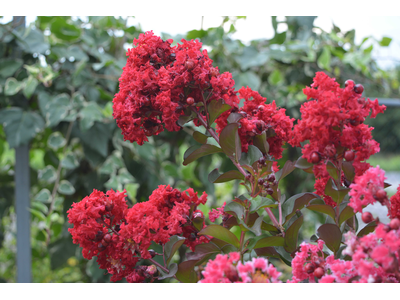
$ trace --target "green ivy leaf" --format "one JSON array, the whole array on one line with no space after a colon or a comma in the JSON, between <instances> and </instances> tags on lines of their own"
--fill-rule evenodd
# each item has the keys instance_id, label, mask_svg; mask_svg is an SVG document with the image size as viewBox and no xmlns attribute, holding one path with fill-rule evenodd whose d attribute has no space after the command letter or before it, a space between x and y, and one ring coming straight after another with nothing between
<instances>
[{"instance_id":1,"label":"green ivy leaf","mask_svg":"<svg viewBox=\"0 0 400 300\"><path fill-rule=\"evenodd\" d=\"M277 85L282 82L284 78L283 77L282 73L277 69L276 69L269 75L268 80L268 82L272 85Z\"/></svg>"},{"instance_id":2,"label":"green ivy leaf","mask_svg":"<svg viewBox=\"0 0 400 300\"><path fill-rule=\"evenodd\" d=\"M101 109L97 103L95 102L89 102L80 110L79 115L80 119L80 123L79 123L81 131L86 131L92 127L93 126L95 121L101 121L103 118L103 114Z\"/></svg>"},{"instance_id":3,"label":"green ivy leaf","mask_svg":"<svg viewBox=\"0 0 400 300\"><path fill-rule=\"evenodd\" d=\"M71 195L75 193L75 189L71 183L69 181L65 180L61 180L58 188L58 192L65 195Z\"/></svg>"},{"instance_id":4,"label":"green ivy leaf","mask_svg":"<svg viewBox=\"0 0 400 300\"><path fill-rule=\"evenodd\" d=\"M71 170L77 168L79 165L79 163L76 157L73 153L68 153L61 161L61 165L63 168Z\"/></svg>"},{"instance_id":5,"label":"green ivy leaf","mask_svg":"<svg viewBox=\"0 0 400 300\"><path fill-rule=\"evenodd\" d=\"M65 139L60 132L53 132L49 137L47 143L47 144L51 149L56 150L62 147L66 144L66 140Z\"/></svg>"},{"instance_id":6,"label":"green ivy leaf","mask_svg":"<svg viewBox=\"0 0 400 300\"><path fill-rule=\"evenodd\" d=\"M72 41L78 39L81 35L81 29L78 27L74 25L67 23L67 21L61 17L57 17L51 22L50 27L50 29L53 34L58 38L65 41Z\"/></svg>"},{"instance_id":7,"label":"green ivy leaf","mask_svg":"<svg viewBox=\"0 0 400 300\"><path fill-rule=\"evenodd\" d=\"M49 165L43 169L38 171L38 179L41 180L51 183L55 181L57 177L55 168L53 166Z\"/></svg>"},{"instance_id":8,"label":"green ivy leaf","mask_svg":"<svg viewBox=\"0 0 400 300\"><path fill-rule=\"evenodd\" d=\"M7 79L5 83L4 92L6 96L12 96L16 94L21 90L24 88L25 84L23 81L17 81L15 78L11 77Z\"/></svg>"},{"instance_id":9,"label":"green ivy leaf","mask_svg":"<svg viewBox=\"0 0 400 300\"><path fill-rule=\"evenodd\" d=\"M57 125L67 117L69 109L70 109L70 100L68 95L66 94L62 94L52 98L50 98L46 104L44 106L45 115L46 119L46 126L49 127L53 127Z\"/></svg>"},{"instance_id":10,"label":"green ivy leaf","mask_svg":"<svg viewBox=\"0 0 400 300\"><path fill-rule=\"evenodd\" d=\"M51 194L49 190L47 189L42 189L34 198L35 201L39 201L43 203L50 203L51 201Z\"/></svg>"},{"instance_id":11,"label":"green ivy leaf","mask_svg":"<svg viewBox=\"0 0 400 300\"><path fill-rule=\"evenodd\" d=\"M30 76L24 81L24 85L23 92L24 96L28 99L32 96L36 89L39 83L37 79L32 76Z\"/></svg>"},{"instance_id":12,"label":"green ivy leaf","mask_svg":"<svg viewBox=\"0 0 400 300\"><path fill-rule=\"evenodd\" d=\"M0 59L0 76L6 78L10 77L22 66L23 62L21 59L13 59L7 58L4 58Z\"/></svg>"},{"instance_id":13,"label":"green ivy leaf","mask_svg":"<svg viewBox=\"0 0 400 300\"><path fill-rule=\"evenodd\" d=\"M41 116L34 112L28 111L24 111L18 107L10 107L12 108L7 108L0 111L0 124L2 124L6 135L7 141L10 147L10 148L14 148L26 144L33 138L44 128L44 122Z\"/></svg>"}]
</instances>

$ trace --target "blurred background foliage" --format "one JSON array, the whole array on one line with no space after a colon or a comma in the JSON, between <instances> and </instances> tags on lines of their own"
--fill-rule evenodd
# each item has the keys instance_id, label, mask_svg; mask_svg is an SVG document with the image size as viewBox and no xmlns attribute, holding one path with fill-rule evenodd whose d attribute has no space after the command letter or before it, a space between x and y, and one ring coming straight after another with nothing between
<instances>
[{"instance_id":1,"label":"blurred background foliage","mask_svg":"<svg viewBox=\"0 0 400 300\"><path fill-rule=\"evenodd\" d=\"M222 171L232 170L232 163L221 155L206 156L186 167L182 166L183 154L188 147L196 143L191 136L194 127L190 124L178 133L163 132L141 147L124 141L120 131L112 117L112 99L118 88L118 79L126 62L125 52L134 38L144 31L138 26L127 26L127 19L111 17L39 17L25 28L16 27L11 22L0 25L0 282L16 282L16 218L14 206L14 187L15 146L30 143L32 276L34 282L108 282L110 277L99 270L95 261L83 259L80 248L72 243L66 213L73 203L79 201L96 189L104 192L108 189L127 190L129 205L147 200L152 191L160 184L169 184L182 189L191 187L200 192L205 190L209 195L209 203L203 209L206 214L211 207L219 206L242 192L236 182L213 185L208 180L209 171L217 167ZM244 17L223 17L220 27L190 31L183 35L174 36L164 33L162 39L200 39L221 72L230 71L233 75L237 88L248 85L287 110L292 117L299 118L299 107L305 99L301 89L311 84L316 71L322 71L336 78L341 85L349 78L365 86L364 96L372 97L399 98L400 67L382 71L371 56L372 47L390 45L391 39L385 38L365 47L366 37L360 45L355 43L355 30L343 32L333 24L331 33L314 26L315 17L288 17L280 22L274 17L270 18L276 35L271 39L254 40L247 44L231 38L237 20ZM382 154L370 161L375 165L379 164L388 171L399 171L400 126L396 108L389 108L382 117L367 122L375 128L374 136L381 144ZM313 190L313 177L296 169L286 180L281 188L288 197L300 192ZM316 224L325 222L321 216L313 212L304 212L305 220L300 239L309 239L314 232ZM288 159L295 160L301 153L296 149L287 146L282 162ZM278 23L285 23L287 27L286 31L278 32ZM184 248L180 253L182 259Z\"/></svg>"}]
</instances>

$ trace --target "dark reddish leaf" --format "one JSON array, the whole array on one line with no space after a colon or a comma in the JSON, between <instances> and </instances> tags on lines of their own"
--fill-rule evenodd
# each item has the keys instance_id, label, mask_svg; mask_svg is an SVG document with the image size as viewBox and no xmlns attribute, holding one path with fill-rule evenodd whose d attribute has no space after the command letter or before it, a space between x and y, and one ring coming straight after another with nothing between
<instances>
[{"instance_id":1,"label":"dark reddish leaf","mask_svg":"<svg viewBox=\"0 0 400 300\"><path fill-rule=\"evenodd\" d=\"M329 215L334 221L336 215L335 211L332 206L327 205L323 204L317 204L315 205L310 205L306 207L308 209L314 211L320 212Z\"/></svg>"},{"instance_id":2,"label":"dark reddish leaf","mask_svg":"<svg viewBox=\"0 0 400 300\"><path fill-rule=\"evenodd\" d=\"M300 210L312 200L315 199L321 199L319 198L321 197L316 194L312 193L301 193L293 196L284 202L282 206L283 216L286 216L285 221L285 223L294 215L297 210Z\"/></svg>"},{"instance_id":3,"label":"dark reddish leaf","mask_svg":"<svg viewBox=\"0 0 400 300\"><path fill-rule=\"evenodd\" d=\"M295 165L296 163L289 160L287 160L283 168L277 172L275 176L276 176L276 180L278 181L282 179L288 175L295 169Z\"/></svg>"},{"instance_id":4,"label":"dark reddish leaf","mask_svg":"<svg viewBox=\"0 0 400 300\"><path fill-rule=\"evenodd\" d=\"M209 137L204 134L198 131L194 131L193 134L193 138L198 142L202 144L206 144L208 138Z\"/></svg>"},{"instance_id":5,"label":"dark reddish leaf","mask_svg":"<svg viewBox=\"0 0 400 300\"><path fill-rule=\"evenodd\" d=\"M339 249L342 237L342 234L339 227L335 224L323 224L318 228L317 233L320 239L322 239L325 243L327 247L331 250L336 253Z\"/></svg>"},{"instance_id":6,"label":"dark reddish leaf","mask_svg":"<svg viewBox=\"0 0 400 300\"><path fill-rule=\"evenodd\" d=\"M295 167L301 169L305 170L313 167L313 164L308 162L308 161L301 156L302 157L299 157L295 164Z\"/></svg>"},{"instance_id":7,"label":"dark reddish leaf","mask_svg":"<svg viewBox=\"0 0 400 300\"><path fill-rule=\"evenodd\" d=\"M355 170L351 162L344 161L342 165L342 169L346 178L349 182L353 182L355 175Z\"/></svg>"},{"instance_id":8,"label":"dark reddish leaf","mask_svg":"<svg viewBox=\"0 0 400 300\"><path fill-rule=\"evenodd\" d=\"M328 172L332 179L333 178L335 180L339 179L338 178L338 173L336 168L334 164L330 161L328 161L326 165L326 168Z\"/></svg>"},{"instance_id":9,"label":"dark reddish leaf","mask_svg":"<svg viewBox=\"0 0 400 300\"><path fill-rule=\"evenodd\" d=\"M302 214L299 218L294 221L290 227L286 229L285 234L285 243L284 248L287 252L291 253L296 250L297 246L298 234L299 230L303 223L303 216Z\"/></svg>"},{"instance_id":10,"label":"dark reddish leaf","mask_svg":"<svg viewBox=\"0 0 400 300\"><path fill-rule=\"evenodd\" d=\"M203 228L204 220L204 218L202 217L196 217L198 218L194 218L192 222L194 227L199 231Z\"/></svg>"},{"instance_id":11,"label":"dark reddish leaf","mask_svg":"<svg viewBox=\"0 0 400 300\"><path fill-rule=\"evenodd\" d=\"M254 138L253 143L262 153L267 154L268 154L269 150L269 145L267 141L266 133L264 132L260 135L256 135Z\"/></svg>"},{"instance_id":12,"label":"dark reddish leaf","mask_svg":"<svg viewBox=\"0 0 400 300\"><path fill-rule=\"evenodd\" d=\"M178 270L176 274L177 279L184 283L196 283L198 280L197 274L194 270L194 268L198 261L196 260L189 260L183 262L178 265Z\"/></svg>"},{"instance_id":13,"label":"dark reddish leaf","mask_svg":"<svg viewBox=\"0 0 400 300\"><path fill-rule=\"evenodd\" d=\"M170 238L169 242L166 243L164 249L164 254L166 258L166 261L167 267L172 258L175 253L184 242L186 239L186 238L178 236L175 235Z\"/></svg>"},{"instance_id":14,"label":"dark reddish leaf","mask_svg":"<svg viewBox=\"0 0 400 300\"><path fill-rule=\"evenodd\" d=\"M158 268L159 271L162 276L158 277L158 280L161 280L172 277L177 273L178 269L178 265L175 263L173 263L169 268L169 273L164 272L161 268Z\"/></svg>"},{"instance_id":15,"label":"dark reddish leaf","mask_svg":"<svg viewBox=\"0 0 400 300\"><path fill-rule=\"evenodd\" d=\"M222 99L218 99L220 100L212 100L208 106L209 120L209 125L210 125L224 112L232 108L231 107L230 105L224 104Z\"/></svg>"},{"instance_id":16,"label":"dark reddish leaf","mask_svg":"<svg viewBox=\"0 0 400 300\"><path fill-rule=\"evenodd\" d=\"M244 175L238 171L236 170L232 170L222 174L221 175L218 171L218 169L215 169L209 174L208 179L211 183L221 183L226 182L237 179L242 180L244 180Z\"/></svg>"},{"instance_id":17,"label":"dark reddish leaf","mask_svg":"<svg viewBox=\"0 0 400 300\"><path fill-rule=\"evenodd\" d=\"M357 237L361 237L366 235L374 231L377 225L375 221L372 222L367 225L362 229L361 229L357 235Z\"/></svg>"},{"instance_id":18,"label":"dark reddish leaf","mask_svg":"<svg viewBox=\"0 0 400 300\"><path fill-rule=\"evenodd\" d=\"M196 160L201 157L211 154L215 153L222 152L222 149L213 145L205 144L206 145L202 145L199 149L193 151L188 155L185 154L193 147L190 148L185 152L183 165L187 165L192 162Z\"/></svg>"},{"instance_id":19,"label":"dark reddish leaf","mask_svg":"<svg viewBox=\"0 0 400 300\"><path fill-rule=\"evenodd\" d=\"M240 246L239 240L237 238L232 232L225 228L219 225L210 225L198 232L198 235L208 235L216 238L231 244L237 248L241 247Z\"/></svg>"},{"instance_id":20,"label":"dark reddish leaf","mask_svg":"<svg viewBox=\"0 0 400 300\"><path fill-rule=\"evenodd\" d=\"M238 218L239 220L243 219L244 213L245 210L243 206L238 203L234 202L229 202L224 208L224 212L234 216Z\"/></svg>"},{"instance_id":21,"label":"dark reddish leaf","mask_svg":"<svg viewBox=\"0 0 400 300\"><path fill-rule=\"evenodd\" d=\"M285 238L278 236L269 236L271 237L266 237L259 240L255 245L253 249L275 246L284 246L285 244Z\"/></svg>"},{"instance_id":22,"label":"dark reddish leaf","mask_svg":"<svg viewBox=\"0 0 400 300\"><path fill-rule=\"evenodd\" d=\"M339 226L344 222L348 220L350 218L354 216L355 214L353 210L350 206L346 206L342 211L339 216Z\"/></svg>"},{"instance_id":23,"label":"dark reddish leaf","mask_svg":"<svg viewBox=\"0 0 400 300\"><path fill-rule=\"evenodd\" d=\"M222 149L227 156L235 160L235 161L239 161L239 160L241 156L241 144L240 139L238 133L238 126L240 126L236 123L231 123L226 126L221 132L220 137L220 144Z\"/></svg>"},{"instance_id":24,"label":"dark reddish leaf","mask_svg":"<svg viewBox=\"0 0 400 300\"><path fill-rule=\"evenodd\" d=\"M243 116L241 114L237 113L230 113L230 114L227 119L228 122L231 123L238 123L239 120L243 118Z\"/></svg>"},{"instance_id":25,"label":"dark reddish leaf","mask_svg":"<svg viewBox=\"0 0 400 300\"><path fill-rule=\"evenodd\" d=\"M280 257L278 252L276 251L274 247L264 247L266 248L261 248L255 249L257 256L264 256L278 258Z\"/></svg>"}]
</instances>

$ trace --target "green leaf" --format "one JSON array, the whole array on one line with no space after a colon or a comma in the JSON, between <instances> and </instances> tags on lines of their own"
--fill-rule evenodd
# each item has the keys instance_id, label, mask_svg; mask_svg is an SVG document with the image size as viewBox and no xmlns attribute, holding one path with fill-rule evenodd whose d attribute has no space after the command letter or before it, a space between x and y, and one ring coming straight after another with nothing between
<instances>
[{"instance_id":1,"label":"green leaf","mask_svg":"<svg viewBox=\"0 0 400 300\"><path fill-rule=\"evenodd\" d=\"M277 69L275 69L269 76L268 78L268 82L272 85L277 85L281 82L282 82L284 78L283 77L282 73Z\"/></svg>"},{"instance_id":2,"label":"green leaf","mask_svg":"<svg viewBox=\"0 0 400 300\"><path fill-rule=\"evenodd\" d=\"M236 170L232 170L222 174L221 175L218 171L218 169L215 169L209 174L208 179L211 183L221 183L226 182L237 179L242 180L244 180L244 175L238 171Z\"/></svg>"},{"instance_id":3,"label":"green leaf","mask_svg":"<svg viewBox=\"0 0 400 300\"><path fill-rule=\"evenodd\" d=\"M340 188L339 191L332 179L329 179L326 185L325 190L325 194L330 196L337 204L340 204L348 193L350 189L348 188Z\"/></svg>"},{"instance_id":4,"label":"green leaf","mask_svg":"<svg viewBox=\"0 0 400 300\"><path fill-rule=\"evenodd\" d=\"M198 142L202 144L206 144L207 142L208 136L207 136L204 134L198 131L194 131L193 134L193 138Z\"/></svg>"},{"instance_id":5,"label":"green leaf","mask_svg":"<svg viewBox=\"0 0 400 300\"><path fill-rule=\"evenodd\" d=\"M239 161L241 156L241 144L240 139L238 134L238 130L239 124L235 123L231 123L226 126L221 132L220 137L220 144L222 149L227 156Z\"/></svg>"},{"instance_id":6,"label":"green leaf","mask_svg":"<svg viewBox=\"0 0 400 300\"><path fill-rule=\"evenodd\" d=\"M44 107L46 120L46 126L51 127L53 127L57 125L66 118L67 115L70 108L70 100L68 95L66 94L61 94L51 99L46 103Z\"/></svg>"},{"instance_id":7,"label":"green leaf","mask_svg":"<svg viewBox=\"0 0 400 300\"><path fill-rule=\"evenodd\" d=\"M238 220L242 220L244 216L245 210L244 212L244 207L238 203L234 202L229 202L224 208L224 212L235 216Z\"/></svg>"},{"instance_id":8,"label":"green leaf","mask_svg":"<svg viewBox=\"0 0 400 300\"><path fill-rule=\"evenodd\" d=\"M31 208L29 209L32 214L33 215L39 219L41 221L46 221L46 217L45 216L41 211L34 209Z\"/></svg>"},{"instance_id":9,"label":"green leaf","mask_svg":"<svg viewBox=\"0 0 400 300\"><path fill-rule=\"evenodd\" d=\"M65 41L71 41L75 40L79 38L81 34L81 29L78 27L74 25L70 24L64 19L60 17L56 17L51 23L50 25L50 29L53 34L58 38Z\"/></svg>"},{"instance_id":10,"label":"green leaf","mask_svg":"<svg viewBox=\"0 0 400 300\"><path fill-rule=\"evenodd\" d=\"M295 164L295 167L301 169L305 170L310 168L313 167L313 164L308 162L308 161L301 156L302 157L299 157Z\"/></svg>"},{"instance_id":11,"label":"green leaf","mask_svg":"<svg viewBox=\"0 0 400 300\"><path fill-rule=\"evenodd\" d=\"M209 125L213 124L213 123L221 114L230 109L231 109L231 106L227 104L224 104L222 99L218 99L220 100L214 100L210 102L208 106L209 118Z\"/></svg>"},{"instance_id":12,"label":"green leaf","mask_svg":"<svg viewBox=\"0 0 400 300\"><path fill-rule=\"evenodd\" d=\"M262 208L269 207L277 207L278 205L273 200L269 198L259 196L251 200L250 212L254 212Z\"/></svg>"},{"instance_id":13,"label":"green leaf","mask_svg":"<svg viewBox=\"0 0 400 300\"><path fill-rule=\"evenodd\" d=\"M308 209L314 211L320 212L329 215L334 221L336 215L335 211L332 206L321 204L318 204L314 205L310 205L305 207Z\"/></svg>"},{"instance_id":14,"label":"green leaf","mask_svg":"<svg viewBox=\"0 0 400 300\"><path fill-rule=\"evenodd\" d=\"M75 189L69 181L65 180L61 180L58 188L58 192L65 195L71 195L75 193Z\"/></svg>"},{"instance_id":15,"label":"green leaf","mask_svg":"<svg viewBox=\"0 0 400 300\"><path fill-rule=\"evenodd\" d=\"M342 165L342 169L346 178L349 182L353 182L355 175L355 170L351 162L344 161Z\"/></svg>"},{"instance_id":16,"label":"green leaf","mask_svg":"<svg viewBox=\"0 0 400 300\"><path fill-rule=\"evenodd\" d=\"M392 40L392 38L388 37L383 37L381 41L379 42L380 46L386 47L389 46Z\"/></svg>"},{"instance_id":17,"label":"green leaf","mask_svg":"<svg viewBox=\"0 0 400 300\"><path fill-rule=\"evenodd\" d=\"M11 77L6 80L4 90L4 94L7 96L12 96L16 94L25 87L25 83L21 81L17 81L15 78Z\"/></svg>"},{"instance_id":18,"label":"green leaf","mask_svg":"<svg viewBox=\"0 0 400 300\"><path fill-rule=\"evenodd\" d=\"M318 66L320 69L324 69L330 71L331 69L330 65L331 57L331 53L328 47L324 47L322 52L317 61Z\"/></svg>"},{"instance_id":19,"label":"green leaf","mask_svg":"<svg viewBox=\"0 0 400 300\"><path fill-rule=\"evenodd\" d=\"M243 118L243 117L244 116L238 113L235 113L231 112L228 117L227 119L228 123L239 123L237 122Z\"/></svg>"},{"instance_id":20,"label":"green leaf","mask_svg":"<svg viewBox=\"0 0 400 300\"><path fill-rule=\"evenodd\" d=\"M283 216L287 216L286 217L285 223L295 214L297 210L300 210L312 200L315 199L321 199L319 198L321 197L316 194L312 193L301 193L291 197L283 203L282 208Z\"/></svg>"},{"instance_id":21,"label":"green leaf","mask_svg":"<svg viewBox=\"0 0 400 300\"><path fill-rule=\"evenodd\" d=\"M216 146L208 144L203 144L199 149L195 150L188 155L186 154L192 149L190 148L185 152L184 157L183 165L187 165L201 157L215 153L222 152L222 149Z\"/></svg>"},{"instance_id":22,"label":"green leaf","mask_svg":"<svg viewBox=\"0 0 400 300\"><path fill-rule=\"evenodd\" d=\"M23 62L21 59L13 59L7 58L4 58L0 59L0 76L6 78L10 77L22 66Z\"/></svg>"},{"instance_id":23,"label":"green leaf","mask_svg":"<svg viewBox=\"0 0 400 300\"><path fill-rule=\"evenodd\" d=\"M194 227L200 232L204 225L204 217L197 217L192 220L192 222Z\"/></svg>"},{"instance_id":24,"label":"green leaf","mask_svg":"<svg viewBox=\"0 0 400 300\"><path fill-rule=\"evenodd\" d=\"M362 237L374 231L377 225L375 221L372 222L367 225L362 229L358 232L357 237Z\"/></svg>"},{"instance_id":25,"label":"green leaf","mask_svg":"<svg viewBox=\"0 0 400 300\"><path fill-rule=\"evenodd\" d=\"M338 175L337 170L334 164L330 161L328 161L326 165L326 168L328 172L332 179L336 180L338 179Z\"/></svg>"},{"instance_id":26,"label":"green leaf","mask_svg":"<svg viewBox=\"0 0 400 300\"><path fill-rule=\"evenodd\" d=\"M276 236L269 236L271 237L266 237L259 240L258 240L253 249L275 246L284 246L285 244L285 239L284 237Z\"/></svg>"},{"instance_id":27,"label":"green leaf","mask_svg":"<svg viewBox=\"0 0 400 300\"><path fill-rule=\"evenodd\" d=\"M261 133L263 134L257 135L255 136L253 142L254 146L256 146L262 153L267 154L268 154L269 150L269 145L267 141L266 132Z\"/></svg>"},{"instance_id":28,"label":"green leaf","mask_svg":"<svg viewBox=\"0 0 400 300\"><path fill-rule=\"evenodd\" d=\"M44 127L44 122L41 116L34 112L28 111L24 111L18 107L10 107L12 108L7 108L0 111L0 124L2 124L6 135L7 141L10 147L10 148L14 148L26 144L40 132Z\"/></svg>"},{"instance_id":29,"label":"green leaf","mask_svg":"<svg viewBox=\"0 0 400 300\"><path fill-rule=\"evenodd\" d=\"M198 235L208 235L216 238L226 242L232 245L237 248L241 247L240 246L239 240L237 238L232 232L225 228L219 225L210 225L198 232Z\"/></svg>"},{"instance_id":30,"label":"green leaf","mask_svg":"<svg viewBox=\"0 0 400 300\"><path fill-rule=\"evenodd\" d=\"M51 201L51 194L49 190L47 189L42 189L34 198L35 201L39 201L43 203L50 203Z\"/></svg>"},{"instance_id":31,"label":"green leaf","mask_svg":"<svg viewBox=\"0 0 400 300\"><path fill-rule=\"evenodd\" d=\"M215 253L219 253L221 248L217 246L212 243L207 243L205 244L200 244L195 246L195 251L190 253L187 253L187 258L189 261L196 260L194 261L199 261L205 257L206 256ZM226 246L225 242L221 247ZM212 242L215 242L215 239L213 239Z\"/></svg>"},{"instance_id":32,"label":"green leaf","mask_svg":"<svg viewBox=\"0 0 400 300\"><path fill-rule=\"evenodd\" d=\"M49 137L47 143L47 144L51 149L56 150L62 147L66 144L66 140L65 139L60 132L53 132Z\"/></svg>"},{"instance_id":33,"label":"green leaf","mask_svg":"<svg viewBox=\"0 0 400 300\"><path fill-rule=\"evenodd\" d=\"M291 253L296 250L297 246L298 234L299 230L303 223L303 215L302 215L294 221L289 228L286 229L285 234L285 238L284 236L285 242L284 248L287 252Z\"/></svg>"},{"instance_id":34,"label":"green leaf","mask_svg":"<svg viewBox=\"0 0 400 300\"><path fill-rule=\"evenodd\" d=\"M242 87L244 86L248 86L253 90L259 90L259 89L261 85L261 80L259 76L255 73L252 71L246 71L248 72L234 73L233 78L235 82L235 89L238 90Z\"/></svg>"},{"instance_id":35,"label":"green leaf","mask_svg":"<svg viewBox=\"0 0 400 300\"><path fill-rule=\"evenodd\" d=\"M348 220L350 218L355 215L355 214L353 210L350 206L346 206L342 211L339 216L339 226L344 222Z\"/></svg>"},{"instance_id":36,"label":"green leaf","mask_svg":"<svg viewBox=\"0 0 400 300\"><path fill-rule=\"evenodd\" d=\"M80 128L82 131L86 131L91 128L94 124L95 121L102 121L103 117L103 114L101 109L97 103L95 102L88 102L79 113L80 121Z\"/></svg>"},{"instance_id":37,"label":"green leaf","mask_svg":"<svg viewBox=\"0 0 400 300\"><path fill-rule=\"evenodd\" d=\"M69 153L62 159L61 164L61 165L63 168L71 170L77 168L79 165L79 163L75 155L71 153Z\"/></svg>"},{"instance_id":38,"label":"green leaf","mask_svg":"<svg viewBox=\"0 0 400 300\"><path fill-rule=\"evenodd\" d=\"M295 165L296 163L289 160L288 159L285 163L284 167L275 174L277 182L284 178L288 175L295 169Z\"/></svg>"},{"instance_id":39,"label":"green leaf","mask_svg":"<svg viewBox=\"0 0 400 300\"><path fill-rule=\"evenodd\" d=\"M186 238L178 236L175 235L175 236L170 237L169 241L165 244L164 250L164 254L166 258L166 265L169 266L169 264L172 258L181 245L182 246L186 239Z\"/></svg>"},{"instance_id":40,"label":"green leaf","mask_svg":"<svg viewBox=\"0 0 400 300\"><path fill-rule=\"evenodd\" d=\"M324 241L329 249L336 253L339 249L342 237L342 234L339 227L335 224L324 224L318 228L317 233L319 237L320 238Z\"/></svg>"},{"instance_id":41,"label":"green leaf","mask_svg":"<svg viewBox=\"0 0 400 300\"><path fill-rule=\"evenodd\" d=\"M41 54L45 54L46 51L49 50L50 46L45 40L44 34L39 30L31 28L28 28L23 34L20 39L17 40L17 43L24 51L32 54L37 53Z\"/></svg>"},{"instance_id":42,"label":"green leaf","mask_svg":"<svg viewBox=\"0 0 400 300\"><path fill-rule=\"evenodd\" d=\"M51 183L55 181L57 177L55 168L53 166L49 165L43 169L38 171L38 179L41 180Z\"/></svg>"},{"instance_id":43,"label":"green leaf","mask_svg":"<svg viewBox=\"0 0 400 300\"><path fill-rule=\"evenodd\" d=\"M29 76L24 83L23 93L26 98L29 99L35 91L37 86L39 83L37 79L32 76Z\"/></svg>"}]
</instances>

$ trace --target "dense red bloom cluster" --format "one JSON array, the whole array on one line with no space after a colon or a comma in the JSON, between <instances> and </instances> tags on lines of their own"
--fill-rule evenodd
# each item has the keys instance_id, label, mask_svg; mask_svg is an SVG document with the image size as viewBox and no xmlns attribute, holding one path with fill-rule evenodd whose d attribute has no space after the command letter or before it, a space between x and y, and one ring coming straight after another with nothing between
<instances>
[{"instance_id":1,"label":"dense red bloom cluster","mask_svg":"<svg viewBox=\"0 0 400 300\"><path fill-rule=\"evenodd\" d=\"M390 204L389 215L391 219L397 218L400 219L400 184L397 189L397 190L396 194L391 197L390 200Z\"/></svg>"},{"instance_id":2,"label":"dense red bloom cluster","mask_svg":"<svg viewBox=\"0 0 400 300\"><path fill-rule=\"evenodd\" d=\"M355 178L355 183L351 184L350 187L351 189L349 193L350 197L350 201L349 206L353 208L354 212L362 212L362 209L369 204L373 204L377 201L387 204L387 197L386 192L382 189L384 189L385 172L377 166L376 168L371 168L367 170L364 174Z\"/></svg>"},{"instance_id":3,"label":"dense red bloom cluster","mask_svg":"<svg viewBox=\"0 0 400 300\"><path fill-rule=\"evenodd\" d=\"M241 125L238 131L241 142L242 151L247 153L248 146L253 144L254 137L266 131L267 141L269 144L269 154L278 159L282 157L282 147L284 143L290 139L294 119L292 119L285 114L286 109L278 108L274 100L271 104L266 104L266 98L262 97L258 92L252 90L248 87L242 87L239 91L239 98L244 100L244 106L239 109L234 108L224 113L216 120L217 128L217 132L220 133L227 124L229 115L233 112L239 113L243 117L237 122Z\"/></svg>"},{"instance_id":4,"label":"dense red bloom cluster","mask_svg":"<svg viewBox=\"0 0 400 300\"><path fill-rule=\"evenodd\" d=\"M371 166L367 163L363 162L371 156L379 151L379 144L373 139L371 134L372 128L363 123L366 117L371 113L371 118L375 118L378 113L382 113L387 108L383 105L379 106L377 99L374 101L362 98L358 90L354 88L354 82L350 81L344 89L341 89L339 85L335 80L322 72L317 72L311 87L306 87L303 91L307 96L307 100L314 99L303 104L300 109L302 117L294 127L292 138L290 142L293 146L302 147L303 157L311 163L320 163L325 168L325 161L329 160L334 161L341 159L343 150L352 150L355 154L353 165L355 169L356 175L361 175ZM316 189L320 190L320 185L327 182L327 172L321 172L321 167L316 171L314 167L314 173L321 181L316 184ZM301 146L301 142L310 141L307 145Z\"/></svg>"},{"instance_id":5,"label":"dense red bloom cluster","mask_svg":"<svg viewBox=\"0 0 400 300\"><path fill-rule=\"evenodd\" d=\"M106 269L112 276L111 280L115 281L120 280L133 272L138 259L133 256L134 250L127 246L118 233L121 227L125 226L125 215L128 208L125 198L125 192L115 192L111 189L105 194L100 191L94 190L92 194L86 197L81 201L73 204L71 209L67 211L69 222L74 225L69 230L73 238L73 242L83 248L82 253L86 259L92 259L93 256L97 256L97 261L101 269Z\"/></svg>"},{"instance_id":6,"label":"dense red bloom cluster","mask_svg":"<svg viewBox=\"0 0 400 300\"><path fill-rule=\"evenodd\" d=\"M198 282L203 283L269 283L282 282L278 279L281 275L272 264L269 264L268 260L263 258L254 258L250 261L244 263L238 262L240 258L240 254L237 252L232 252L226 255L218 254L214 260L209 260L203 272L204 279Z\"/></svg>"},{"instance_id":7,"label":"dense red bloom cluster","mask_svg":"<svg viewBox=\"0 0 400 300\"><path fill-rule=\"evenodd\" d=\"M237 107L239 101L233 88L234 82L230 73L220 74L218 68L212 67L212 61L209 57L206 50L200 51L201 43L195 40L190 41L182 40L182 44L171 47L172 40L163 41L160 37L154 35L152 31L140 35L138 39L134 39L134 48L128 50L127 54L128 58L127 63L120 78L120 90L115 96L113 103L114 117L124 136L124 139L141 145L148 140L147 136L157 135L164 130L163 124L168 131L177 131L182 128L176 123L180 116L191 106L204 101L210 102L221 99L233 107Z\"/></svg>"},{"instance_id":8,"label":"dense red bloom cluster","mask_svg":"<svg viewBox=\"0 0 400 300\"><path fill-rule=\"evenodd\" d=\"M191 188L183 192L161 184L152 194L147 202L136 203L128 212L126 216L127 225L122 227L120 233L127 243L134 245L142 258L150 258L151 256L148 249L152 242L160 244L166 244L172 235L182 235L187 238L184 243L193 249L196 244L203 243L207 243L208 239L204 236L197 236L197 230L191 224L193 217L193 212L199 204L205 204L207 200L207 194L204 192L200 199L197 195Z\"/></svg>"}]
</instances>

